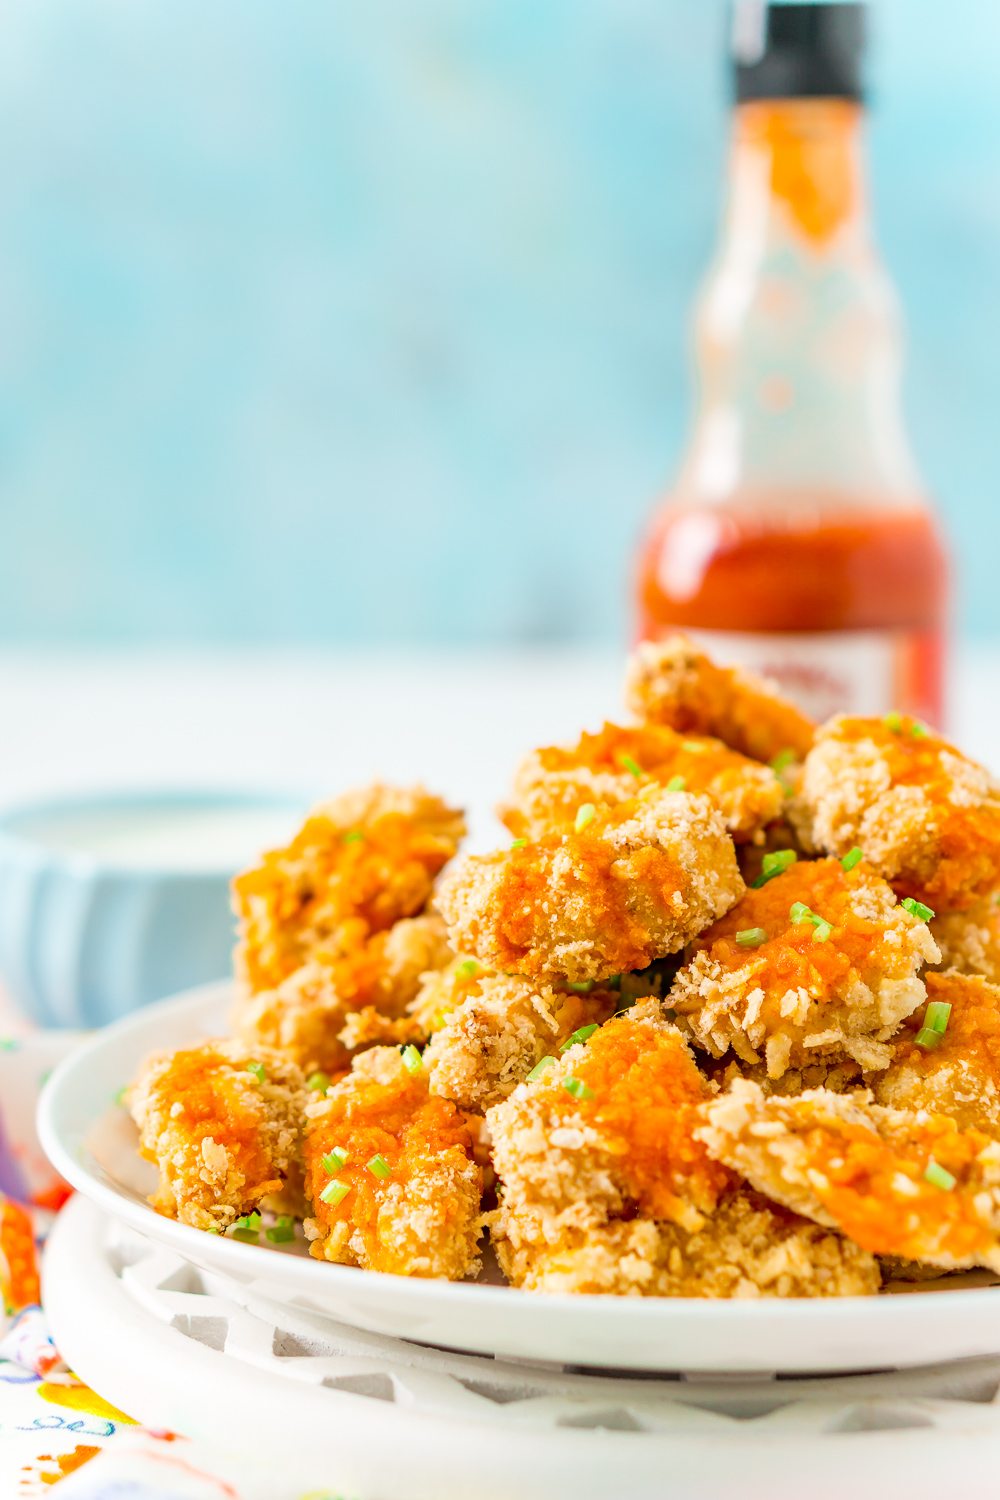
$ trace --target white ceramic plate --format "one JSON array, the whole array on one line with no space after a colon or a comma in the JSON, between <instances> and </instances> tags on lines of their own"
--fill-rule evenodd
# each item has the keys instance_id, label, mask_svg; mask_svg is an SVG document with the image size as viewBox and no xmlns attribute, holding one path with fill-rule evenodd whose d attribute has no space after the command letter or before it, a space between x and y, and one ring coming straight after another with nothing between
<instances>
[{"instance_id":1,"label":"white ceramic plate","mask_svg":"<svg viewBox=\"0 0 1000 1500\"><path fill-rule=\"evenodd\" d=\"M872 1298L725 1301L536 1295L501 1285L409 1279L316 1261L296 1247L253 1246L204 1233L157 1215L145 1200L151 1168L135 1157L134 1128L112 1099L148 1052L174 1049L225 1032L231 985L206 986L149 1007L101 1031L57 1067L40 1097L38 1125L41 1142L57 1171L98 1206L206 1270L219 1273L274 1300L315 1310L358 1327L427 1344L509 1357L620 1370L829 1372L915 1365L1000 1352L1000 1288L973 1284L992 1279L972 1272L959 1287Z\"/></svg>"}]
</instances>

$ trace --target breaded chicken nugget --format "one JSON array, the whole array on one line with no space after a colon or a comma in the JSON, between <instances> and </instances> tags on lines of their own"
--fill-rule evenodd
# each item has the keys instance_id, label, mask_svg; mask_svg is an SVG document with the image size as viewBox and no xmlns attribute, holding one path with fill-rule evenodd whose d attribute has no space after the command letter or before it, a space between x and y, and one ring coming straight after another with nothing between
<instances>
[{"instance_id":1,"label":"breaded chicken nugget","mask_svg":"<svg viewBox=\"0 0 1000 1500\"><path fill-rule=\"evenodd\" d=\"M982 977L994 983L1000 983L1000 893L994 892L963 911L945 913L932 919L928 925L941 954L939 969L944 970L954 969L966 974Z\"/></svg>"},{"instance_id":2,"label":"breaded chicken nugget","mask_svg":"<svg viewBox=\"0 0 1000 1500\"><path fill-rule=\"evenodd\" d=\"M641 787L654 783L709 795L720 809L727 830L737 843L749 841L781 813L786 793L775 772L727 748L721 741L703 736L685 737L665 727L652 725L624 728L607 723L599 734L584 734L573 748L548 747L534 751L522 762L514 778L515 804L504 812L504 822L516 836L539 837L573 821L583 804L615 806L632 799Z\"/></svg>"},{"instance_id":3,"label":"breaded chicken nugget","mask_svg":"<svg viewBox=\"0 0 1000 1500\"><path fill-rule=\"evenodd\" d=\"M493 969L584 983L641 967L675 950L739 898L743 890L732 845L719 814L706 797L649 786L631 801L610 809L582 808L574 827L511 850L464 858L442 881L437 897L454 949L476 955Z\"/></svg>"},{"instance_id":4,"label":"breaded chicken nugget","mask_svg":"<svg viewBox=\"0 0 1000 1500\"><path fill-rule=\"evenodd\" d=\"M301 1070L278 1051L234 1039L217 1039L196 1048L148 1059L127 1095L127 1105L140 1131L140 1154L160 1168L160 1185L150 1201L159 1213L202 1229L223 1230L238 1217L259 1207L261 1199L280 1190L301 1161L300 1127L307 1096Z\"/></svg>"},{"instance_id":5,"label":"breaded chicken nugget","mask_svg":"<svg viewBox=\"0 0 1000 1500\"><path fill-rule=\"evenodd\" d=\"M801 760L811 747L815 725L792 704L779 696L775 686L740 668L719 668L685 636L679 634L662 641L640 643L629 660L626 671L625 695L628 708L640 719L680 731L712 735L747 757L767 762L789 750Z\"/></svg>"},{"instance_id":6,"label":"breaded chicken nugget","mask_svg":"<svg viewBox=\"0 0 1000 1500\"><path fill-rule=\"evenodd\" d=\"M846 1096L816 1089L793 1099L765 1096L754 1083L738 1079L727 1094L705 1104L706 1124L698 1133L714 1157L743 1174L758 1191L820 1224L835 1227L871 1253L927 1263L951 1270L983 1265L1000 1273L1000 1142L974 1130L960 1131L948 1116L864 1106Z\"/></svg>"},{"instance_id":7,"label":"breaded chicken nugget","mask_svg":"<svg viewBox=\"0 0 1000 1500\"><path fill-rule=\"evenodd\" d=\"M620 999L618 992L599 990L584 994L554 990L548 985L517 976L484 974L468 988L465 1000L445 1017L443 1027L436 1031L424 1055L432 1091L455 1101L462 1109L478 1113L506 1098L546 1055L555 1054L578 1029L600 1025L613 1015Z\"/></svg>"},{"instance_id":8,"label":"breaded chicken nugget","mask_svg":"<svg viewBox=\"0 0 1000 1500\"><path fill-rule=\"evenodd\" d=\"M415 1051L402 1057L394 1048L372 1048L355 1059L351 1074L306 1107L306 1188L315 1216L304 1224L314 1258L402 1275L457 1280L477 1271L482 1172L472 1159L472 1143L467 1123L451 1102L429 1094L427 1073Z\"/></svg>"},{"instance_id":9,"label":"breaded chicken nugget","mask_svg":"<svg viewBox=\"0 0 1000 1500\"><path fill-rule=\"evenodd\" d=\"M380 1042L422 1039L423 1032L405 1018L407 1009L414 1000L427 973L444 967L452 957L442 919L435 913L402 920L334 957L305 963L275 989L239 996L234 1009L234 1025L242 1037L281 1049L308 1073L318 1070L332 1072L347 1066L353 1050Z\"/></svg>"},{"instance_id":10,"label":"breaded chicken nugget","mask_svg":"<svg viewBox=\"0 0 1000 1500\"><path fill-rule=\"evenodd\" d=\"M464 830L463 816L420 787L404 789L375 784L317 806L289 847L265 855L260 865L237 876L233 882L234 904L240 920L240 940L236 954L237 973L253 992L275 989L307 961L334 962L361 949L369 936L390 927L401 918L417 916L428 902L434 877L455 852Z\"/></svg>"},{"instance_id":11,"label":"breaded chicken nugget","mask_svg":"<svg viewBox=\"0 0 1000 1500\"><path fill-rule=\"evenodd\" d=\"M663 1019L658 1001L646 1000L604 1026L487 1114L501 1187L492 1233L499 1261L513 1284L530 1290L665 1296L791 1296L861 1294L877 1289L878 1275L873 1259L840 1239L754 1198L725 1172L714 1171L693 1135L700 1105L710 1094L681 1035Z\"/></svg>"},{"instance_id":12,"label":"breaded chicken nugget","mask_svg":"<svg viewBox=\"0 0 1000 1500\"><path fill-rule=\"evenodd\" d=\"M712 1298L813 1297L872 1295L879 1290L881 1279L876 1258L848 1240L778 1206L745 1188L729 1189L701 1229L691 1234L672 1223L640 1218L572 1232L557 1247L541 1247L498 1239L497 1250L509 1279L518 1288L540 1292Z\"/></svg>"},{"instance_id":13,"label":"breaded chicken nugget","mask_svg":"<svg viewBox=\"0 0 1000 1500\"><path fill-rule=\"evenodd\" d=\"M961 1129L974 1128L1000 1139L1000 988L982 979L954 972L926 975L928 1003L909 1018L892 1044L893 1060L889 1067L870 1081L877 1103L898 1109L923 1110L949 1115Z\"/></svg>"},{"instance_id":14,"label":"breaded chicken nugget","mask_svg":"<svg viewBox=\"0 0 1000 1500\"><path fill-rule=\"evenodd\" d=\"M799 861L745 896L738 905L694 942L692 961L676 975L669 1002L700 1047L720 1058L730 1047L744 1063L758 1063L763 1048L769 1078L780 1078L789 1067L801 1068L846 1055L868 1070L887 1066L893 1055L886 1042L901 1021L924 1000L925 988L916 971L938 955L925 923L898 904L890 887L863 864L846 871L838 860Z\"/></svg>"},{"instance_id":15,"label":"breaded chicken nugget","mask_svg":"<svg viewBox=\"0 0 1000 1500\"><path fill-rule=\"evenodd\" d=\"M855 846L901 896L916 898L936 912L964 910L1000 886L1000 788L987 772L911 718L892 713L884 719L836 717L817 733L816 744L807 757L793 811L806 842L840 856Z\"/></svg>"}]
</instances>

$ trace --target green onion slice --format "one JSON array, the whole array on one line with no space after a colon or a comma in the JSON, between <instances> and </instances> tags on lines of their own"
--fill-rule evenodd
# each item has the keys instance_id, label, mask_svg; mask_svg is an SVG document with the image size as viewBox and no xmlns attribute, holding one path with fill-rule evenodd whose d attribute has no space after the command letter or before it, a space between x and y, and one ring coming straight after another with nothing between
<instances>
[{"instance_id":1,"label":"green onion slice","mask_svg":"<svg viewBox=\"0 0 1000 1500\"><path fill-rule=\"evenodd\" d=\"M247 1228L258 1230L261 1222L261 1217L259 1211L255 1210L247 1215L237 1218L234 1222L234 1227Z\"/></svg>"},{"instance_id":2,"label":"green onion slice","mask_svg":"<svg viewBox=\"0 0 1000 1500\"><path fill-rule=\"evenodd\" d=\"M790 748L786 748L774 756L770 762L770 767L777 775L796 759L794 750Z\"/></svg>"},{"instance_id":3,"label":"green onion slice","mask_svg":"<svg viewBox=\"0 0 1000 1500\"><path fill-rule=\"evenodd\" d=\"M245 1243L259 1244L259 1231L240 1227L233 1228L232 1238Z\"/></svg>"},{"instance_id":4,"label":"green onion slice","mask_svg":"<svg viewBox=\"0 0 1000 1500\"><path fill-rule=\"evenodd\" d=\"M927 1050L933 1050L941 1043L943 1033L927 1026L923 1026L918 1032L915 1038L915 1044Z\"/></svg>"},{"instance_id":5,"label":"green onion slice","mask_svg":"<svg viewBox=\"0 0 1000 1500\"><path fill-rule=\"evenodd\" d=\"M598 1028L597 1022L578 1028L560 1047L560 1052L565 1052L575 1045L584 1043Z\"/></svg>"},{"instance_id":6,"label":"green onion slice","mask_svg":"<svg viewBox=\"0 0 1000 1500\"><path fill-rule=\"evenodd\" d=\"M113 1102L117 1105L122 1105L124 1102L125 1096L127 1092L127 1086L122 1086L113 1096Z\"/></svg>"},{"instance_id":7,"label":"green onion slice","mask_svg":"<svg viewBox=\"0 0 1000 1500\"><path fill-rule=\"evenodd\" d=\"M310 1075L306 1082L307 1089L311 1091L326 1091L330 1086L331 1081L329 1075L322 1071L317 1071Z\"/></svg>"},{"instance_id":8,"label":"green onion slice","mask_svg":"<svg viewBox=\"0 0 1000 1500\"><path fill-rule=\"evenodd\" d=\"M339 1147L334 1147L330 1152L322 1158L322 1164L326 1171L332 1176L340 1172L350 1162L350 1156L346 1149Z\"/></svg>"},{"instance_id":9,"label":"green onion slice","mask_svg":"<svg viewBox=\"0 0 1000 1500\"><path fill-rule=\"evenodd\" d=\"M910 735L915 738L925 738L929 737L929 732L925 726L919 721L915 721L911 724Z\"/></svg>"},{"instance_id":10,"label":"green onion slice","mask_svg":"<svg viewBox=\"0 0 1000 1500\"><path fill-rule=\"evenodd\" d=\"M793 924L811 920L813 916L810 908L802 902L794 902L790 908L789 917Z\"/></svg>"},{"instance_id":11,"label":"green onion slice","mask_svg":"<svg viewBox=\"0 0 1000 1500\"><path fill-rule=\"evenodd\" d=\"M417 1048L411 1044L405 1047L402 1052L402 1060L404 1065L410 1074L413 1075L420 1071L422 1067L422 1060L421 1055Z\"/></svg>"},{"instance_id":12,"label":"green onion slice","mask_svg":"<svg viewBox=\"0 0 1000 1500\"><path fill-rule=\"evenodd\" d=\"M540 1060L527 1076L526 1082L536 1081L557 1060L552 1056L546 1056Z\"/></svg>"},{"instance_id":13,"label":"green onion slice","mask_svg":"<svg viewBox=\"0 0 1000 1500\"><path fill-rule=\"evenodd\" d=\"M391 1174L391 1169L380 1153L376 1153L366 1164L368 1170L376 1177L380 1179L387 1179Z\"/></svg>"},{"instance_id":14,"label":"green onion slice","mask_svg":"<svg viewBox=\"0 0 1000 1500\"><path fill-rule=\"evenodd\" d=\"M902 729L901 716L897 711L891 711L884 716L883 723L891 732L898 733Z\"/></svg>"},{"instance_id":15,"label":"green onion slice","mask_svg":"<svg viewBox=\"0 0 1000 1500\"><path fill-rule=\"evenodd\" d=\"M814 931L811 939L815 943L826 941L831 936L832 930L832 925L821 919L817 921L814 919Z\"/></svg>"},{"instance_id":16,"label":"green onion slice","mask_svg":"<svg viewBox=\"0 0 1000 1500\"><path fill-rule=\"evenodd\" d=\"M295 1235L293 1218L287 1216L281 1216L274 1227L268 1229L264 1232L267 1240L273 1243L288 1243L294 1241Z\"/></svg>"},{"instance_id":17,"label":"green onion slice","mask_svg":"<svg viewBox=\"0 0 1000 1500\"><path fill-rule=\"evenodd\" d=\"M906 898L899 904L913 916L925 922L930 921L935 916L935 912L923 903L913 898Z\"/></svg>"},{"instance_id":18,"label":"green onion slice","mask_svg":"<svg viewBox=\"0 0 1000 1500\"><path fill-rule=\"evenodd\" d=\"M344 834L342 841L343 844L350 844L364 840L364 835L360 830L355 830Z\"/></svg>"},{"instance_id":19,"label":"green onion slice","mask_svg":"<svg viewBox=\"0 0 1000 1500\"><path fill-rule=\"evenodd\" d=\"M796 851L787 849L768 853L763 856L761 875L753 882L753 888L760 888L770 880L787 870L797 859Z\"/></svg>"},{"instance_id":20,"label":"green onion slice","mask_svg":"<svg viewBox=\"0 0 1000 1500\"><path fill-rule=\"evenodd\" d=\"M923 1024L927 1028L942 1034L946 1031L952 1008L951 1003L939 1001L933 1001L928 1003Z\"/></svg>"},{"instance_id":21,"label":"green onion slice","mask_svg":"<svg viewBox=\"0 0 1000 1500\"><path fill-rule=\"evenodd\" d=\"M563 1079L562 1085L566 1092L575 1098L582 1101L595 1099L594 1091L579 1079L570 1076Z\"/></svg>"},{"instance_id":22,"label":"green onion slice","mask_svg":"<svg viewBox=\"0 0 1000 1500\"><path fill-rule=\"evenodd\" d=\"M576 982L566 981L566 988L576 993L583 994L588 994L592 992L595 987L596 981L588 980L589 981Z\"/></svg>"},{"instance_id":23,"label":"green onion slice","mask_svg":"<svg viewBox=\"0 0 1000 1500\"><path fill-rule=\"evenodd\" d=\"M319 1196L323 1202L333 1207L337 1207L351 1190L351 1185L345 1182L331 1181L322 1191Z\"/></svg>"},{"instance_id":24,"label":"green onion slice","mask_svg":"<svg viewBox=\"0 0 1000 1500\"><path fill-rule=\"evenodd\" d=\"M924 1177L927 1182L945 1191L952 1191L956 1185L956 1179L953 1175L931 1158L924 1172Z\"/></svg>"},{"instance_id":25,"label":"green onion slice","mask_svg":"<svg viewBox=\"0 0 1000 1500\"><path fill-rule=\"evenodd\" d=\"M740 946L750 948L758 946L767 940L767 934L764 929L757 927L736 932L735 942Z\"/></svg>"},{"instance_id":26,"label":"green onion slice","mask_svg":"<svg viewBox=\"0 0 1000 1500\"><path fill-rule=\"evenodd\" d=\"M845 872L850 872L863 858L863 850L858 846L854 846L840 861Z\"/></svg>"},{"instance_id":27,"label":"green onion slice","mask_svg":"<svg viewBox=\"0 0 1000 1500\"><path fill-rule=\"evenodd\" d=\"M674 775L666 784L666 791L675 792L683 791L686 786L686 778L681 775Z\"/></svg>"},{"instance_id":28,"label":"green onion slice","mask_svg":"<svg viewBox=\"0 0 1000 1500\"><path fill-rule=\"evenodd\" d=\"M252 1074L256 1079L258 1084L263 1084L266 1079L266 1074L264 1065L258 1062L247 1063L246 1071Z\"/></svg>"},{"instance_id":29,"label":"green onion slice","mask_svg":"<svg viewBox=\"0 0 1000 1500\"><path fill-rule=\"evenodd\" d=\"M528 841L527 837L522 837L513 841L511 845L511 851L521 849L527 845Z\"/></svg>"},{"instance_id":30,"label":"green onion slice","mask_svg":"<svg viewBox=\"0 0 1000 1500\"><path fill-rule=\"evenodd\" d=\"M468 959L459 964L456 970L456 977L471 977L479 972L479 965L476 960Z\"/></svg>"},{"instance_id":31,"label":"green onion slice","mask_svg":"<svg viewBox=\"0 0 1000 1500\"><path fill-rule=\"evenodd\" d=\"M622 762L625 768L638 780L642 775L642 770L634 758L628 755L622 755Z\"/></svg>"},{"instance_id":32,"label":"green onion slice","mask_svg":"<svg viewBox=\"0 0 1000 1500\"><path fill-rule=\"evenodd\" d=\"M575 819L574 827L576 832L580 832L590 823L596 818L596 806L592 803L585 803L578 810Z\"/></svg>"}]
</instances>

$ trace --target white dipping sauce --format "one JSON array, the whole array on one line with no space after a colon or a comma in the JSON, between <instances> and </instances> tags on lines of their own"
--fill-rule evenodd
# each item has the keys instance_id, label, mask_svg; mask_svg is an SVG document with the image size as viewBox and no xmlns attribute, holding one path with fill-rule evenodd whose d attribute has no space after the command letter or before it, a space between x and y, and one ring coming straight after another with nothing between
<instances>
[{"instance_id":1,"label":"white dipping sauce","mask_svg":"<svg viewBox=\"0 0 1000 1500\"><path fill-rule=\"evenodd\" d=\"M124 868L193 872L234 872L257 861L263 851L287 844L301 824L303 813L288 806L238 806L185 804L180 798L176 803L104 805L54 812L18 820L15 832L21 837L64 854L89 856L101 863Z\"/></svg>"}]
</instances>

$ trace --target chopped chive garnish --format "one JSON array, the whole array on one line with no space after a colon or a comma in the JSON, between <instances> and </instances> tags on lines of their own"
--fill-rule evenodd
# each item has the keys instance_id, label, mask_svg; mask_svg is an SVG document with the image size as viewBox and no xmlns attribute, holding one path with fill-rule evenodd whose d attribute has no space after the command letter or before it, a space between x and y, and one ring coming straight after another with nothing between
<instances>
[{"instance_id":1,"label":"chopped chive garnish","mask_svg":"<svg viewBox=\"0 0 1000 1500\"><path fill-rule=\"evenodd\" d=\"M319 1194L320 1199L325 1203L333 1207L337 1207L351 1190L350 1184L345 1182L331 1181Z\"/></svg>"},{"instance_id":2,"label":"chopped chive garnish","mask_svg":"<svg viewBox=\"0 0 1000 1500\"><path fill-rule=\"evenodd\" d=\"M540 1060L527 1076L526 1081L529 1082L535 1081L557 1060L552 1056L546 1056Z\"/></svg>"},{"instance_id":3,"label":"chopped chive garnish","mask_svg":"<svg viewBox=\"0 0 1000 1500\"><path fill-rule=\"evenodd\" d=\"M750 948L758 946L767 940L767 934L764 929L757 927L736 932L735 942L740 946Z\"/></svg>"},{"instance_id":4,"label":"chopped chive garnish","mask_svg":"<svg viewBox=\"0 0 1000 1500\"><path fill-rule=\"evenodd\" d=\"M842 867L846 872L850 872L863 858L863 850L858 846L854 846L841 860Z\"/></svg>"},{"instance_id":5,"label":"chopped chive garnish","mask_svg":"<svg viewBox=\"0 0 1000 1500\"><path fill-rule=\"evenodd\" d=\"M950 1003L939 1001L928 1002L923 1025L935 1031L943 1034L947 1029L952 1007Z\"/></svg>"},{"instance_id":6,"label":"chopped chive garnish","mask_svg":"<svg viewBox=\"0 0 1000 1500\"><path fill-rule=\"evenodd\" d=\"M943 1033L927 1026L922 1026L915 1038L915 1044L927 1050L933 1050L941 1043Z\"/></svg>"},{"instance_id":7,"label":"chopped chive garnish","mask_svg":"<svg viewBox=\"0 0 1000 1500\"><path fill-rule=\"evenodd\" d=\"M265 1234L267 1240L273 1243L288 1243L294 1241L295 1236L293 1219L288 1216L281 1216L274 1227L266 1229Z\"/></svg>"},{"instance_id":8,"label":"chopped chive garnish","mask_svg":"<svg viewBox=\"0 0 1000 1500\"><path fill-rule=\"evenodd\" d=\"M789 916L792 923L797 924L801 922L810 920L813 914L808 906L801 902L794 902L790 908Z\"/></svg>"},{"instance_id":9,"label":"chopped chive garnish","mask_svg":"<svg viewBox=\"0 0 1000 1500\"><path fill-rule=\"evenodd\" d=\"M761 874L753 883L753 888L757 889L764 885L771 879L787 870L797 859L796 851L787 849L770 852L763 857Z\"/></svg>"},{"instance_id":10,"label":"chopped chive garnish","mask_svg":"<svg viewBox=\"0 0 1000 1500\"><path fill-rule=\"evenodd\" d=\"M622 762L625 768L637 779L643 774L641 768L633 757L626 755L622 755Z\"/></svg>"},{"instance_id":11,"label":"chopped chive garnish","mask_svg":"<svg viewBox=\"0 0 1000 1500\"><path fill-rule=\"evenodd\" d=\"M786 748L773 757L770 763L770 767L777 775L796 759L794 750L790 748Z\"/></svg>"},{"instance_id":12,"label":"chopped chive garnish","mask_svg":"<svg viewBox=\"0 0 1000 1500\"><path fill-rule=\"evenodd\" d=\"M220 1226L212 1225L207 1228L206 1232L208 1233L217 1235L221 1233Z\"/></svg>"},{"instance_id":13,"label":"chopped chive garnish","mask_svg":"<svg viewBox=\"0 0 1000 1500\"><path fill-rule=\"evenodd\" d=\"M565 1091L578 1100L587 1101L595 1098L594 1091L579 1079L570 1076L563 1079L562 1084Z\"/></svg>"},{"instance_id":14,"label":"chopped chive garnish","mask_svg":"<svg viewBox=\"0 0 1000 1500\"><path fill-rule=\"evenodd\" d=\"M675 792L683 791L686 786L686 777L679 775L674 775L666 784L666 791Z\"/></svg>"},{"instance_id":15,"label":"chopped chive garnish","mask_svg":"<svg viewBox=\"0 0 1000 1500\"><path fill-rule=\"evenodd\" d=\"M237 1218L234 1222L235 1227L259 1229L261 1220L260 1212L255 1210L247 1215Z\"/></svg>"},{"instance_id":16,"label":"chopped chive garnish","mask_svg":"<svg viewBox=\"0 0 1000 1500\"><path fill-rule=\"evenodd\" d=\"M117 1105L122 1105L127 1091L127 1086L122 1086L113 1096L113 1102Z\"/></svg>"},{"instance_id":17,"label":"chopped chive garnish","mask_svg":"<svg viewBox=\"0 0 1000 1500\"><path fill-rule=\"evenodd\" d=\"M422 1060L421 1055L417 1048L411 1044L405 1047L402 1052L402 1062L410 1074L416 1074L422 1067Z\"/></svg>"},{"instance_id":18,"label":"chopped chive garnish","mask_svg":"<svg viewBox=\"0 0 1000 1500\"><path fill-rule=\"evenodd\" d=\"M259 1085L264 1083L266 1079L266 1073L263 1064L256 1062L252 1062L247 1065L246 1070L254 1076Z\"/></svg>"},{"instance_id":19,"label":"chopped chive garnish","mask_svg":"<svg viewBox=\"0 0 1000 1500\"><path fill-rule=\"evenodd\" d=\"M832 932L832 926L827 922L822 919L814 922L814 931L811 939L815 943L826 941L830 936Z\"/></svg>"},{"instance_id":20,"label":"chopped chive garnish","mask_svg":"<svg viewBox=\"0 0 1000 1500\"><path fill-rule=\"evenodd\" d=\"M233 1226L233 1238L246 1243L258 1243L261 1219L258 1211L254 1211L247 1215L236 1219Z\"/></svg>"},{"instance_id":21,"label":"chopped chive garnish","mask_svg":"<svg viewBox=\"0 0 1000 1500\"><path fill-rule=\"evenodd\" d=\"M232 1238L245 1243L259 1244L259 1231L238 1227L233 1230Z\"/></svg>"},{"instance_id":22,"label":"chopped chive garnish","mask_svg":"<svg viewBox=\"0 0 1000 1500\"><path fill-rule=\"evenodd\" d=\"M322 1164L326 1171L332 1176L337 1174L349 1163L350 1159L349 1153L342 1147L334 1147L330 1152L322 1158Z\"/></svg>"},{"instance_id":23,"label":"chopped chive garnish","mask_svg":"<svg viewBox=\"0 0 1000 1500\"><path fill-rule=\"evenodd\" d=\"M575 993L588 994L592 992L595 987L596 982L592 980L577 982L566 981L566 987Z\"/></svg>"},{"instance_id":24,"label":"chopped chive garnish","mask_svg":"<svg viewBox=\"0 0 1000 1500\"><path fill-rule=\"evenodd\" d=\"M927 1182L945 1191L951 1191L956 1185L956 1178L932 1158L928 1163L923 1176Z\"/></svg>"},{"instance_id":25,"label":"chopped chive garnish","mask_svg":"<svg viewBox=\"0 0 1000 1500\"><path fill-rule=\"evenodd\" d=\"M912 915L925 922L929 921L935 916L935 912L923 903L913 898L906 898L899 904Z\"/></svg>"},{"instance_id":26,"label":"chopped chive garnish","mask_svg":"<svg viewBox=\"0 0 1000 1500\"><path fill-rule=\"evenodd\" d=\"M911 724L910 735L915 738L924 738L929 737L929 732L925 726L919 721L915 721Z\"/></svg>"},{"instance_id":27,"label":"chopped chive garnish","mask_svg":"<svg viewBox=\"0 0 1000 1500\"><path fill-rule=\"evenodd\" d=\"M511 850L521 849L527 845L528 841L527 837L522 837L513 841L511 845Z\"/></svg>"},{"instance_id":28,"label":"chopped chive garnish","mask_svg":"<svg viewBox=\"0 0 1000 1500\"><path fill-rule=\"evenodd\" d=\"M578 1028L560 1047L560 1052L565 1052L574 1045L583 1043L598 1029L598 1025L595 1023Z\"/></svg>"},{"instance_id":29,"label":"chopped chive garnish","mask_svg":"<svg viewBox=\"0 0 1000 1500\"><path fill-rule=\"evenodd\" d=\"M470 959L464 961L457 966L456 973L456 977L470 977L479 972L479 963L475 960Z\"/></svg>"},{"instance_id":30,"label":"chopped chive garnish","mask_svg":"<svg viewBox=\"0 0 1000 1500\"><path fill-rule=\"evenodd\" d=\"M366 1164L368 1170L375 1176L380 1179L388 1178L391 1174L391 1169L380 1153L376 1153Z\"/></svg>"},{"instance_id":31,"label":"chopped chive garnish","mask_svg":"<svg viewBox=\"0 0 1000 1500\"><path fill-rule=\"evenodd\" d=\"M900 714L894 710L884 715L883 722L890 731L896 733L900 732L902 726Z\"/></svg>"},{"instance_id":32,"label":"chopped chive garnish","mask_svg":"<svg viewBox=\"0 0 1000 1500\"><path fill-rule=\"evenodd\" d=\"M596 818L596 806L592 803L586 803L581 806L577 812L574 827L576 832L580 832L584 828Z\"/></svg>"},{"instance_id":33,"label":"chopped chive garnish","mask_svg":"<svg viewBox=\"0 0 1000 1500\"><path fill-rule=\"evenodd\" d=\"M622 974L617 974L611 976L603 982L603 988L609 991L619 991L621 988Z\"/></svg>"},{"instance_id":34,"label":"chopped chive garnish","mask_svg":"<svg viewBox=\"0 0 1000 1500\"><path fill-rule=\"evenodd\" d=\"M363 841L364 835L361 831L355 830L345 834L342 840L343 844L351 844L359 841Z\"/></svg>"},{"instance_id":35,"label":"chopped chive garnish","mask_svg":"<svg viewBox=\"0 0 1000 1500\"><path fill-rule=\"evenodd\" d=\"M311 1091L321 1091L325 1092L330 1086L331 1081L329 1075L322 1071L316 1071L310 1075L306 1082L307 1089Z\"/></svg>"}]
</instances>

